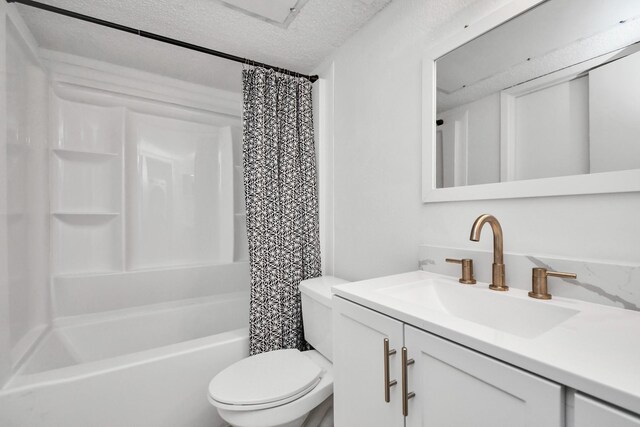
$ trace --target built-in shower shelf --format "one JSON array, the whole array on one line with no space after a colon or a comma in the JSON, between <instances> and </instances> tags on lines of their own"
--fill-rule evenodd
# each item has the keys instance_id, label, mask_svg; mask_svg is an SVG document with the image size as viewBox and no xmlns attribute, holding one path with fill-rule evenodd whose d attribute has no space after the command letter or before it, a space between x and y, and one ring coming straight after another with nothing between
<instances>
[{"instance_id":1,"label":"built-in shower shelf","mask_svg":"<svg viewBox=\"0 0 640 427\"><path fill-rule=\"evenodd\" d=\"M104 276L111 275L117 275L123 273L123 269L119 268L115 269L105 269L93 271L86 272L72 273L67 273L53 274L52 277L55 280L92 280L96 278L99 278L104 280Z\"/></svg>"},{"instance_id":2,"label":"built-in shower shelf","mask_svg":"<svg viewBox=\"0 0 640 427\"><path fill-rule=\"evenodd\" d=\"M51 224L52 254L53 275L101 273L121 271L123 267L122 250L122 222L120 213L111 211L53 211Z\"/></svg>"},{"instance_id":3,"label":"built-in shower shelf","mask_svg":"<svg viewBox=\"0 0 640 427\"><path fill-rule=\"evenodd\" d=\"M63 217L83 217L81 216L90 217L108 217L117 216L121 214L118 212L52 212L52 215L62 218Z\"/></svg>"},{"instance_id":4,"label":"built-in shower shelf","mask_svg":"<svg viewBox=\"0 0 640 427\"><path fill-rule=\"evenodd\" d=\"M67 158L71 160L87 160L105 158L113 158L118 156L118 153L108 152L89 151L58 148L55 148L51 150L58 156L63 158Z\"/></svg>"},{"instance_id":5,"label":"built-in shower shelf","mask_svg":"<svg viewBox=\"0 0 640 427\"><path fill-rule=\"evenodd\" d=\"M121 193L120 189L122 177L120 157L117 153L85 150L72 150L64 148L52 148L52 155L51 171L52 181L51 210L54 214L92 214L97 213L102 215L120 212L121 202Z\"/></svg>"}]
</instances>

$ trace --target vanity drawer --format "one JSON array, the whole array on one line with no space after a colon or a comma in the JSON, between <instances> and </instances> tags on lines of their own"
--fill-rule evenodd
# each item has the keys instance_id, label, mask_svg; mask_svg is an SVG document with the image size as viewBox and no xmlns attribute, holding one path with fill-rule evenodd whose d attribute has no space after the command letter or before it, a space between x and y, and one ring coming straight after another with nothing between
<instances>
[{"instance_id":1,"label":"vanity drawer","mask_svg":"<svg viewBox=\"0 0 640 427\"><path fill-rule=\"evenodd\" d=\"M576 393L575 402L575 419L573 427L640 427L640 417L621 410L580 393Z\"/></svg>"},{"instance_id":2,"label":"vanity drawer","mask_svg":"<svg viewBox=\"0 0 640 427\"><path fill-rule=\"evenodd\" d=\"M415 397L410 401L406 427L456 427L463 426L486 427L563 427L563 389L560 385L419 329L405 325L405 344L409 351L409 356L416 361L409 369L409 389L415 392Z\"/></svg>"}]
</instances>

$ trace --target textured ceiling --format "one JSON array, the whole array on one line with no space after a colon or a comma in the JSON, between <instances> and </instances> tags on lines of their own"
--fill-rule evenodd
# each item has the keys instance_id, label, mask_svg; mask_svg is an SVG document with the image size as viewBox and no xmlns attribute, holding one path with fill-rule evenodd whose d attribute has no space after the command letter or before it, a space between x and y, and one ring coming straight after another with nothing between
<instances>
[{"instance_id":1,"label":"textured ceiling","mask_svg":"<svg viewBox=\"0 0 640 427\"><path fill-rule=\"evenodd\" d=\"M303 73L311 73L320 62L392 0L309 0L286 29L246 15L212 0L40 0L45 3L143 30ZM209 86L236 91L240 91L239 64L88 23L38 10L18 4L18 10L41 47L134 68Z\"/></svg>"}]
</instances>

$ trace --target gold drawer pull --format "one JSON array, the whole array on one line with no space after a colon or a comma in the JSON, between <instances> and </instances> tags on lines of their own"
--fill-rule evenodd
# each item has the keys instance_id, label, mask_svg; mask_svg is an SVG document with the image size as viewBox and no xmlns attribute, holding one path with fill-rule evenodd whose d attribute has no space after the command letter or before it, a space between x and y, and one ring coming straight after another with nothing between
<instances>
[{"instance_id":1,"label":"gold drawer pull","mask_svg":"<svg viewBox=\"0 0 640 427\"><path fill-rule=\"evenodd\" d=\"M408 416L408 400L416 396L414 392L408 392L408 388L407 367L415 363L414 359L407 359L407 348L402 346L402 371L401 375L402 379L402 392L403 396L402 403L402 410L403 416Z\"/></svg>"},{"instance_id":2,"label":"gold drawer pull","mask_svg":"<svg viewBox=\"0 0 640 427\"><path fill-rule=\"evenodd\" d=\"M383 357L384 364L384 385L385 389L384 392L385 398L385 402L390 402L390 388L398 383L396 380L390 380L389 360L389 356L396 354L396 349L389 349L389 340L385 337L383 343L384 351L384 359Z\"/></svg>"}]
</instances>

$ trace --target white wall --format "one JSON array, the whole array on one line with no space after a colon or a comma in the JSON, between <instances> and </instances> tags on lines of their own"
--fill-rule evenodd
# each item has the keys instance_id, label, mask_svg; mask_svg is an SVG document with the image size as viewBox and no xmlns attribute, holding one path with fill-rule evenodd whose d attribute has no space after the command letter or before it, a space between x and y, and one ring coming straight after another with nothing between
<instances>
[{"instance_id":1,"label":"white wall","mask_svg":"<svg viewBox=\"0 0 640 427\"><path fill-rule=\"evenodd\" d=\"M589 101L590 129L591 173L640 168L640 144L637 139L640 132L640 101L640 75L637 71L640 67L640 53L636 53L591 71L589 75L590 87Z\"/></svg>"},{"instance_id":2,"label":"white wall","mask_svg":"<svg viewBox=\"0 0 640 427\"><path fill-rule=\"evenodd\" d=\"M589 77L581 77L520 96L515 99L515 179L519 180L584 174L589 173Z\"/></svg>"},{"instance_id":3,"label":"white wall","mask_svg":"<svg viewBox=\"0 0 640 427\"><path fill-rule=\"evenodd\" d=\"M477 184L495 183L500 181L500 95L496 93L471 103L469 115L468 152L468 184L472 185Z\"/></svg>"},{"instance_id":4,"label":"white wall","mask_svg":"<svg viewBox=\"0 0 640 427\"><path fill-rule=\"evenodd\" d=\"M467 185L483 184L500 182L500 93L496 93L438 114L438 118L444 119L446 125L448 117L457 113L466 112L467 116L467 151L466 155L467 171Z\"/></svg>"},{"instance_id":5,"label":"white wall","mask_svg":"<svg viewBox=\"0 0 640 427\"><path fill-rule=\"evenodd\" d=\"M361 279L417 269L419 244L491 250L491 240L488 234L478 243L470 242L468 237L472 221L480 214L487 212L495 214L503 224L506 251L537 255L543 254L582 259L614 260L632 263L640 263L640 223L637 219L640 203L639 193L425 204L421 204L421 60L428 47L477 20L505 2L504 0L450 1L403 0L393 2L355 35L318 69L321 74L333 64L334 70L334 209L335 237L334 250L335 266L332 273L350 280Z\"/></svg>"},{"instance_id":6,"label":"white wall","mask_svg":"<svg viewBox=\"0 0 640 427\"><path fill-rule=\"evenodd\" d=\"M333 100L333 70L330 64L323 77L314 84L312 96L314 104L313 118L315 135L318 182L319 216L319 229L325 231L320 233L320 247L328 250L321 250L321 265L323 274L329 274L333 269L333 245L334 241L333 208L334 187L333 178Z\"/></svg>"},{"instance_id":7,"label":"white wall","mask_svg":"<svg viewBox=\"0 0 640 427\"><path fill-rule=\"evenodd\" d=\"M0 352L4 356L0 362L0 385L4 382L11 371L38 338L49 322L48 219L48 149L46 136L47 122L47 78L35 54L34 43L19 17L12 13L7 17L7 8L3 3L0 13L3 56L5 66L1 75L2 85L7 90L2 93L2 101L6 106L6 119L1 130L0 179L5 187L0 194L2 201L2 237L0 243L0 254L2 258L2 276L0 280L0 304L3 314L1 319Z\"/></svg>"}]
</instances>

